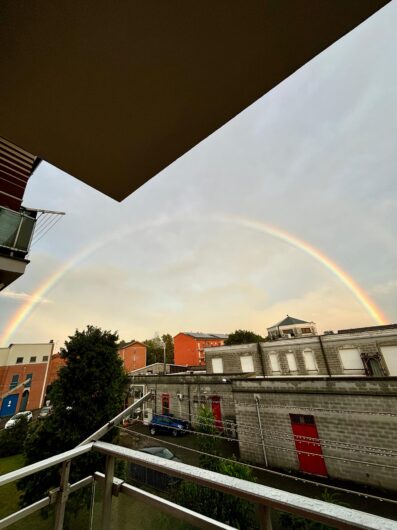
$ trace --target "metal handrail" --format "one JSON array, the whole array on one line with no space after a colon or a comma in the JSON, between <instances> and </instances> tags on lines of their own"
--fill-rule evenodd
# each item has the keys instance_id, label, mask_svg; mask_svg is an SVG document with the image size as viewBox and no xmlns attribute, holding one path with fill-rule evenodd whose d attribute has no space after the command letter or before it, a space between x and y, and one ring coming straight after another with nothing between
<instances>
[{"instance_id":1,"label":"metal handrail","mask_svg":"<svg viewBox=\"0 0 397 530\"><path fill-rule=\"evenodd\" d=\"M138 489L128 485L113 477L109 463L117 457L176 477L242 498L261 507L267 507L292 513L342 529L389 530L397 530L397 522L381 517L280 490L259 484L228 476L174 461L170 462L162 458L113 444L97 441L78 447L36 463L0 476L0 486L30 475L94 450L108 457L108 476L96 474L95 478L105 479L105 485L110 485L110 498L105 496L103 501L104 505L108 503L106 510L110 512L111 495L114 483L118 486L120 491L128 495L135 496L178 518L186 520L190 517L195 519L195 525L204 528L228 528L227 526L175 504L167 502L155 496L146 495ZM4 528L28 515L53 502L52 495L0 520L0 529ZM92 482L92 477L88 477L67 488L69 492Z\"/></svg>"}]
</instances>

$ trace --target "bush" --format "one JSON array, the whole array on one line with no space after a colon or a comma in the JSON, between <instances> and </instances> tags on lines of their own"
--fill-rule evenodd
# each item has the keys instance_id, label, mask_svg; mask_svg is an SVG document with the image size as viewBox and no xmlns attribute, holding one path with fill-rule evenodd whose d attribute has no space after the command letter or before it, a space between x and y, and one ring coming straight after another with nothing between
<instances>
[{"instance_id":1,"label":"bush","mask_svg":"<svg viewBox=\"0 0 397 530\"><path fill-rule=\"evenodd\" d=\"M27 435L28 429L28 423L26 418L22 417L18 421L15 426L9 429L3 429L0 433L0 457L12 456L17 454L22 453L25 439Z\"/></svg>"}]
</instances>

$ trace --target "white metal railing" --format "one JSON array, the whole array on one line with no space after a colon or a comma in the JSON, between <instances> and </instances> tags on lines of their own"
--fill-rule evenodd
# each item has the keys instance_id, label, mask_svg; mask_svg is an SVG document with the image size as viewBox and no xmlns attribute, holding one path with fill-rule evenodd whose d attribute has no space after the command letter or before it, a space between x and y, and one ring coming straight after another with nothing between
<instances>
[{"instance_id":1,"label":"white metal railing","mask_svg":"<svg viewBox=\"0 0 397 530\"><path fill-rule=\"evenodd\" d=\"M0 476L0 486L4 485L61 463L69 461L92 450L107 455L106 474L97 473L93 476L87 477L67 487L65 491L67 495L89 484L94 480L105 481L105 487L102 505L102 530L108 530L110 526L112 495L120 493L133 497L199 528L218 528L225 529L231 527L127 484L113 475L115 457L130 462L216 490L242 498L262 508L262 528L270 528L269 508L280 510L323 523L340 529L397 530L397 522L381 517L280 490L240 479L223 475L179 462L170 461L145 453L111 444L98 441L88 443L42 461ZM0 529L6 528L17 521L51 504L62 502L59 488L50 493L47 497L0 520Z\"/></svg>"},{"instance_id":2,"label":"white metal railing","mask_svg":"<svg viewBox=\"0 0 397 530\"><path fill-rule=\"evenodd\" d=\"M397 522L392 520L318 500L199 468L179 462L171 461L138 451L108 443L100 442L99 438L150 397L150 392L136 402L75 448L25 467L0 476L0 487L56 465L63 464L60 486L51 492L44 498L0 520L0 530L52 504L56 504L55 530L62 530L66 502L70 494L95 481L104 481L104 492L102 502L102 511L101 530L109 530L111 524L112 496L121 494L129 496L161 511L199 528L208 529L232 529L229 526L128 484L114 476L114 464L116 458L142 466L196 484L244 499L257 506L262 530L271 528L270 510L274 509L290 513L341 529L397 530ZM98 472L73 484L68 484L70 465L73 459L93 451L106 455L106 470L104 474Z\"/></svg>"}]
</instances>

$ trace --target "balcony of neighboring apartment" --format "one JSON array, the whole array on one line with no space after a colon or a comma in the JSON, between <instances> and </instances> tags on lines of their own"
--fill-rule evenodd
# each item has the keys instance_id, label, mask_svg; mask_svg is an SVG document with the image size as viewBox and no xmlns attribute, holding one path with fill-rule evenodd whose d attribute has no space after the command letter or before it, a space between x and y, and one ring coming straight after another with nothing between
<instances>
[{"instance_id":1,"label":"balcony of neighboring apartment","mask_svg":"<svg viewBox=\"0 0 397 530\"><path fill-rule=\"evenodd\" d=\"M29 262L27 255L29 251L36 223L37 211L21 207L20 211L14 211L3 206L0 206L0 291L24 274L26 267Z\"/></svg>"}]
</instances>

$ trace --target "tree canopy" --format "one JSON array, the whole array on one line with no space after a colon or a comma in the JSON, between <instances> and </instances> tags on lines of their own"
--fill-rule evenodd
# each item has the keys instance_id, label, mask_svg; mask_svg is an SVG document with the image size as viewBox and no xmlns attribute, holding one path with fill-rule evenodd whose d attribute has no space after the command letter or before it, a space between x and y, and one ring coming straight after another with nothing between
<instances>
[{"instance_id":1,"label":"tree canopy","mask_svg":"<svg viewBox=\"0 0 397 530\"><path fill-rule=\"evenodd\" d=\"M118 353L118 335L110 331L105 331L93 326L89 326L83 331L78 331L65 342L65 346L59 353L66 362L65 366L59 371L59 377L53 384L48 396L53 406L52 415L33 424L26 439L24 450L26 465L73 448L122 410L128 381ZM43 497L49 489L59 485L59 472L55 467L21 480L17 487L22 490L21 505L25 506ZM73 462L70 477L72 482L88 475L101 468L101 456L89 454ZM111 441L117 436L117 432L110 432L105 439Z\"/></svg>"},{"instance_id":2,"label":"tree canopy","mask_svg":"<svg viewBox=\"0 0 397 530\"><path fill-rule=\"evenodd\" d=\"M157 335L151 339L144 340L144 343L147 348L147 365L153 364L157 362L163 362L164 358L164 348L163 343L165 343L166 349L166 363L174 363L174 348L173 339L170 334L163 334L161 337Z\"/></svg>"},{"instance_id":3,"label":"tree canopy","mask_svg":"<svg viewBox=\"0 0 397 530\"><path fill-rule=\"evenodd\" d=\"M259 335L252 331L244 330L239 329L228 335L228 337L225 341L225 345L233 345L244 344L255 343L265 341L265 339Z\"/></svg>"}]
</instances>

